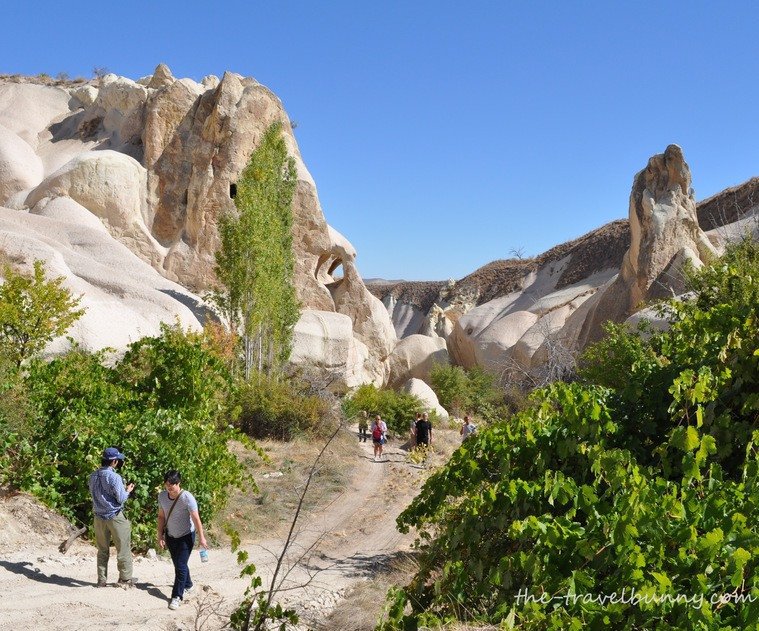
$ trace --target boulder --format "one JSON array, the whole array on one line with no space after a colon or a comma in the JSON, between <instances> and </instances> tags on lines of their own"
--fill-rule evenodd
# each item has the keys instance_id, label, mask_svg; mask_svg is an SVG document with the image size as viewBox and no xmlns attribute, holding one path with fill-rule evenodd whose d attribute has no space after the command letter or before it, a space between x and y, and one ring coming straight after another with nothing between
<instances>
[{"instance_id":1,"label":"boulder","mask_svg":"<svg viewBox=\"0 0 759 631\"><path fill-rule=\"evenodd\" d=\"M66 196L89 210L101 220L111 234L151 265L159 266L163 256L162 249L152 236L146 225L145 216L146 211L145 196L146 171L137 161L121 153L107 150L82 153L47 178L28 195L25 201L27 207L31 208L44 199Z\"/></svg>"},{"instance_id":2,"label":"boulder","mask_svg":"<svg viewBox=\"0 0 759 631\"><path fill-rule=\"evenodd\" d=\"M428 384L420 379L412 378L405 383L401 389L404 392L417 397L426 407L429 412L436 412L439 419L448 419L450 414L441 406L435 393Z\"/></svg>"},{"instance_id":3,"label":"boulder","mask_svg":"<svg viewBox=\"0 0 759 631\"><path fill-rule=\"evenodd\" d=\"M382 385L384 374L372 374L368 350L365 345L354 338L351 318L340 313L311 310L304 310L293 330L293 343L290 361L294 366L302 368L315 368L328 374L333 387L350 389L367 382Z\"/></svg>"},{"instance_id":4,"label":"boulder","mask_svg":"<svg viewBox=\"0 0 759 631\"><path fill-rule=\"evenodd\" d=\"M429 382L430 372L435 364L441 364L445 365L449 363L448 353L445 340L438 337L434 338L417 334L405 338L396 345L388 360L389 374L388 386L397 387L412 378L420 379Z\"/></svg>"},{"instance_id":5,"label":"boulder","mask_svg":"<svg viewBox=\"0 0 759 631\"><path fill-rule=\"evenodd\" d=\"M78 101L79 107L88 108L94 104L98 95L98 90L95 86L89 85L84 85L71 91L71 95Z\"/></svg>"}]
</instances>

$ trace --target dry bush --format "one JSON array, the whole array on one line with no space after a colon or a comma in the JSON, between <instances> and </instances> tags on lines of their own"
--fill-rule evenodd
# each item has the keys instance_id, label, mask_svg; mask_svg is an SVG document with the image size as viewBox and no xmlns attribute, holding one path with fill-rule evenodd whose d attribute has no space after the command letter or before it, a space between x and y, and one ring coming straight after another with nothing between
<instances>
[{"instance_id":1,"label":"dry bush","mask_svg":"<svg viewBox=\"0 0 759 631\"><path fill-rule=\"evenodd\" d=\"M221 511L212 528L213 534L222 542L227 543L227 537L223 533L223 525L227 524L239 533L243 544L247 541L280 534L289 524L299 499L303 483L316 456L323 444L322 439L305 436L300 436L288 442L269 440L256 441L268 458L265 462L255 452L237 444L231 446L257 484L257 489L234 490L225 510ZM349 481L355 458L355 436L343 430L333 441L315 476L315 481L305 501L305 510L309 511L325 504L344 490Z\"/></svg>"}]
</instances>

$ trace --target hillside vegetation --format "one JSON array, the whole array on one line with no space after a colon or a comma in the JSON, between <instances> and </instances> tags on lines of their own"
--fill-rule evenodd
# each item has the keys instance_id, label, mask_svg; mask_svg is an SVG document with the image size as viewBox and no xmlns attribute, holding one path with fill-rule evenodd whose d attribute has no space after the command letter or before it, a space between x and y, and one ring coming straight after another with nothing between
<instances>
[{"instance_id":1,"label":"hillside vegetation","mask_svg":"<svg viewBox=\"0 0 759 631\"><path fill-rule=\"evenodd\" d=\"M416 499L397 519L400 530L417 529L420 569L406 586L391 592L384 629L416 629L456 621L524 629L746 629L759 620L759 578L756 573L759 544L759 327L759 246L748 239L729 250L724 257L690 277L693 298L661 305L673 322L668 332L631 332L622 326L609 326L605 340L586 351L581 381L555 384L533 392L529 408L478 433L454 453L448 464L431 476Z\"/></svg>"}]
</instances>

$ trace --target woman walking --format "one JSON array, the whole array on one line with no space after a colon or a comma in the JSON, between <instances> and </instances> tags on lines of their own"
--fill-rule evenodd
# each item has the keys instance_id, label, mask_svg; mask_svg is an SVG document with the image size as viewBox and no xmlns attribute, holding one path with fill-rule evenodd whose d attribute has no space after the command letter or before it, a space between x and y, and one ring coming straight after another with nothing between
<instances>
[{"instance_id":1,"label":"woman walking","mask_svg":"<svg viewBox=\"0 0 759 631\"><path fill-rule=\"evenodd\" d=\"M165 490L158 494L159 505L157 531L160 548L168 547L175 570L175 577L168 609L178 609L185 593L189 593L193 587L188 565L188 561L194 546L196 531L199 537L201 547L205 549L208 547L198 509L197 501L191 493L181 488L181 474L173 469L164 475Z\"/></svg>"},{"instance_id":2,"label":"woman walking","mask_svg":"<svg viewBox=\"0 0 759 631\"><path fill-rule=\"evenodd\" d=\"M386 441L387 426L379 414L377 414L372 424L371 429L374 453L374 461L381 460L383 453L383 446Z\"/></svg>"}]
</instances>

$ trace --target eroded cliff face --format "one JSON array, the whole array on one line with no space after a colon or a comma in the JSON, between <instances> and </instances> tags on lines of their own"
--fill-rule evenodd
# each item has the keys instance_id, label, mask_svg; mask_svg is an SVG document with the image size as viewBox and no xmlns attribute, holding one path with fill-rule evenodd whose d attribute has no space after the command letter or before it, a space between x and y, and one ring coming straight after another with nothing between
<instances>
[{"instance_id":1,"label":"eroded cliff face","mask_svg":"<svg viewBox=\"0 0 759 631\"><path fill-rule=\"evenodd\" d=\"M298 360L343 372L348 385L386 382L388 356L397 341L388 314L366 290L355 266L355 251L346 239L328 227L322 211L314 182L302 160L284 106L272 92L253 79L228 72L220 79L210 76L199 82L175 78L163 63L152 75L135 81L110 74L92 83L41 85L24 78L0 78L0 238L6 236L1 247L18 266L30 266L34 257L57 262L57 271L86 296L93 292L73 258L95 258L93 251L82 248L80 234L85 226L97 233L100 269L94 284L110 298L90 307L77 334L86 347L96 348L156 333L159 321L172 321L178 315L189 326L199 326L200 295L214 287L214 254L219 245L218 222L225 213L235 212L233 197L236 181L271 123L280 121L289 150L296 163L298 179L294 202L293 243L296 264L294 283L304 310L346 315L351 324L348 335L345 319L307 317L295 331ZM142 283L147 293L152 288L167 299L159 310L144 306L137 297L131 307L142 328L129 327L127 336L104 335L95 322L104 320L124 292L121 270L127 267L153 280ZM347 282L332 278L332 271L342 265ZM21 230L27 235L23 244L7 237ZM320 331L307 323L331 322ZM340 343L329 343L333 333Z\"/></svg>"},{"instance_id":2,"label":"eroded cliff face","mask_svg":"<svg viewBox=\"0 0 759 631\"><path fill-rule=\"evenodd\" d=\"M451 361L466 367L481 366L496 374L524 375L563 361L571 361L571 355L601 337L605 321L624 321L652 300L684 292L683 265L699 266L718 254L722 243L751 231L758 237L759 177L723 192L697 205L693 197L690 171L679 146L671 145L661 154L654 155L633 180L627 220L614 222L532 259L494 261L459 281L401 283L369 286L388 308L401 340L391 360L391 384L407 370L406 365L420 365L433 351L415 340L413 358L407 358L409 341L422 335L444 338Z\"/></svg>"}]
</instances>

